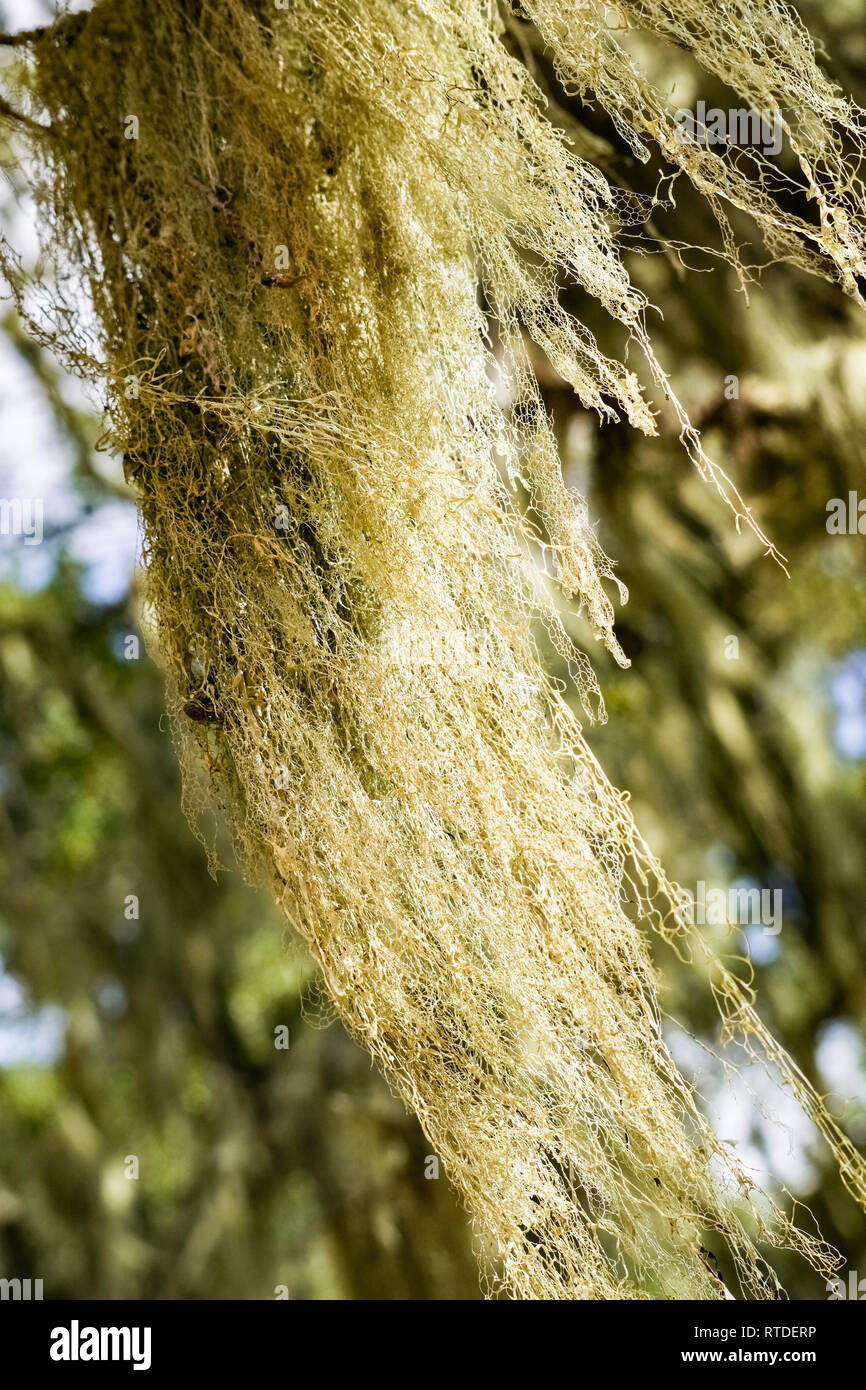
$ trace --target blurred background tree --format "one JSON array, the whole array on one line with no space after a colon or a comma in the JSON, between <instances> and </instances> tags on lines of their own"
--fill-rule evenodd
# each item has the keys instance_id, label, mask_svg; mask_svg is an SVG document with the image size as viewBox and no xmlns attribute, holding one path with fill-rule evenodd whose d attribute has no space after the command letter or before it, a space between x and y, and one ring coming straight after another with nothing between
<instances>
[{"instance_id":1,"label":"blurred background tree","mask_svg":"<svg viewBox=\"0 0 866 1390\"><path fill-rule=\"evenodd\" d=\"M28 554L16 538L0 538L0 1107L0 1275L44 1278L47 1297L272 1298L281 1285L295 1298L471 1298L480 1295L470 1232L418 1128L325 1010L311 965L282 935L276 912L232 872L210 879L204 851L184 821L171 741L160 725L161 683L138 639L136 590L128 561L133 506L119 462L97 451L98 416L8 313L3 321L3 463L28 478L25 495L63 494L62 521ZM662 438L647 441L624 426L599 427L543 362L537 363L558 430L567 481L588 495L601 540L632 592L618 627L633 667L620 672L573 621L574 637L598 666L611 720L589 735L611 780L630 791L638 824L679 883L781 889L782 929L706 927L755 979L761 1013L807 1075L826 1091L856 1144L866 1144L866 926L861 909L866 811L866 539L827 533L827 502L862 487L866 414L866 333L856 310L828 285L778 265L745 298L733 272L678 245L719 243L705 204L678 182L676 214L659 207L654 246L637 246L629 269L665 315L653 336L711 455L731 474L786 557L791 579L760 552L694 474L662 409ZM866 1230L827 1153L767 1077L749 1068L745 1085L733 1085L702 1043L726 1056L711 1000L660 950L672 1050L745 1160L808 1206L849 1267L866 1273ZM552 108L620 184L652 194L662 171L630 161L606 120L568 100L523 25L513 42L553 97ZM833 0L799 7L840 83L866 102L866 2ZM775 1262L792 1298L823 1298L826 1291L795 1261ZM667 83L726 108L731 94L695 76L685 62ZM42 416L46 450L22 456L22 400ZM594 305L571 292L570 303L612 354L619 346ZM13 180L6 218L19 217L25 193ZM45 17L32 3L6 27ZM751 229L733 219L742 243Z\"/></svg>"}]
</instances>

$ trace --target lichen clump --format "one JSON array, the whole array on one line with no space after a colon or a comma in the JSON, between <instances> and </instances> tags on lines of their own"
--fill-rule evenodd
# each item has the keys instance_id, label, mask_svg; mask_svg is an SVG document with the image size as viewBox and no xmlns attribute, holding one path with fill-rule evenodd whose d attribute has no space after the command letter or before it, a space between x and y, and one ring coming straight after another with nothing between
<instances>
[{"instance_id":1,"label":"lichen clump","mask_svg":"<svg viewBox=\"0 0 866 1390\"><path fill-rule=\"evenodd\" d=\"M617 238L649 209L613 186L553 122L521 52L531 20L566 86L604 104L639 157L651 141L710 198L725 229L724 200L753 213L773 253L827 273L855 296L863 241L859 191L842 151L860 119L817 71L807 37L782 4L619 4L625 21L687 49L756 105L778 109L820 214L814 221L781 210L766 180L748 178L733 157L676 141L671 110L615 33L609 4L526 0L519 15L477 0L294 0L283 9L250 0L104 0L32 43L29 89L41 172L37 195L57 259L83 270L96 317L62 310L55 327L70 360L108 380L111 435L141 496L149 608L193 797L204 764L252 875L268 882L313 953L337 1012L412 1108L477 1223L490 1274L516 1298L725 1297L714 1249L737 1296L776 1296L766 1246L790 1244L828 1274L832 1255L760 1193L705 1121L664 1045L645 928L654 927L710 972L727 1030L769 1055L837 1151L851 1190L866 1194L861 1162L806 1083L762 1029L745 988L706 951L632 822L625 799L607 783L536 647L542 629L568 664L588 713L601 707L592 667L567 636L550 578L622 663L613 627L615 579L580 499L566 490L526 345L532 341L590 409L653 434L657 422L632 368L609 357L559 301L564 281L602 304L678 413L686 448L747 524L770 546L736 489L705 455L651 350L642 296L629 281Z\"/></svg>"}]
</instances>

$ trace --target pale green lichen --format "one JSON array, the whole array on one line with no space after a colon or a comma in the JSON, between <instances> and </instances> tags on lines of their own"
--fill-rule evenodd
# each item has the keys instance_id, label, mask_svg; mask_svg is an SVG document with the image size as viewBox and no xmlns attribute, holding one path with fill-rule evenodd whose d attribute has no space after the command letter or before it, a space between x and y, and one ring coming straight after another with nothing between
<instances>
[{"instance_id":1,"label":"pale green lichen","mask_svg":"<svg viewBox=\"0 0 866 1390\"><path fill-rule=\"evenodd\" d=\"M772 1298L777 1284L758 1246L790 1244L828 1274L833 1255L760 1194L706 1122L665 1048L644 926L655 927L687 955L702 955L700 935L676 914L676 898L539 659L534 634L543 623L592 710L601 698L588 660L574 649L536 564L537 553L620 662L606 560L581 500L567 492L525 343L532 338L586 406L653 434L656 421L633 370L608 356L559 300L562 282L578 285L617 321L671 398L617 243L622 226L648 212L604 177L549 120L542 96L519 53L529 26L488 4L429 0L295 0L284 10L244 1L105 0L31 45L32 116L53 131L35 143L43 219L56 252L84 271L99 327L62 315L56 333L71 360L109 380L111 432L142 499L149 607L192 790L205 763L251 874L268 881L316 959L335 1008L416 1113L473 1216L505 1289L515 1298L718 1297L726 1293L705 1242L712 1233L739 1295ZM782 4L620 3L620 17L684 48L756 105L780 110L821 216L813 224L781 210L770 188L725 155L676 142L670 106L640 71L607 5L525 0L534 42L548 45L564 84L601 102L638 155L652 139L721 211L723 199L752 213L774 253L827 273L855 295L863 248L862 193L842 144L860 139L860 117L820 76L805 33ZM811 1089L761 1026L746 989L718 962L706 962L727 1029L772 1059L837 1152L850 1190L866 1196L863 1165ZM770 542L675 405L688 452L768 547ZM527 512L515 500L520 478L532 502Z\"/></svg>"}]
</instances>

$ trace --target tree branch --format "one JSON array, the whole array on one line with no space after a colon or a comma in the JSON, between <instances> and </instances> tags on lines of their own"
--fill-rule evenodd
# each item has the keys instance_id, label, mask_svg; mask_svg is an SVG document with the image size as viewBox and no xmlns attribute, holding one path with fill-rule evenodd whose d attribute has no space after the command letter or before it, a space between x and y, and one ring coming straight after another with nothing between
<instances>
[{"instance_id":1,"label":"tree branch","mask_svg":"<svg viewBox=\"0 0 866 1390\"><path fill-rule=\"evenodd\" d=\"M43 125L23 113L16 111L0 94L0 116L13 121L41 135L54 135L53 127Z\"/></svg>"},{"instance_id":2,"label":"tree branch","mask_svg":"<svg viewBox=\"0 0 866 1390\"><path fill-rule=\"evenodd\" d=\"M45 39L62 39L69 42L83 25L88 16L88 11L80 11L61 16L53 24L40 26L13 34L0 34L0 46L13 47L22 47L39 42Z\"/></svg>"}]
</instances>

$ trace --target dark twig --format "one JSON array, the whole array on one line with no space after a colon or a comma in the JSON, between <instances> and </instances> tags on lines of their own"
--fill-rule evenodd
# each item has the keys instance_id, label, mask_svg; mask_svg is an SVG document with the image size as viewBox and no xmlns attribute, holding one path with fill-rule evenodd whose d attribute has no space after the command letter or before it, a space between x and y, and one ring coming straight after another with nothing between
<instances>
[{"instance_id":1,"label":"dark twig","mask_svg":"<svg viewBox=\"0 0 866 1390\"><path fill-rule=\"evenodd\" d=\"M15 110L0 94L0 117L4 117L17 123L32 131L37 132L41 135L54 135L52 127L43 125L24 114Z\"/></svg>"},{"instance_id":2,"label":"dark twig","mask_svg":"<svg viewBox=\"0 0 866 1390\"><path fill-rule=\"evenodd\" d=\"M260 278L262 284L268 287L289 288L307 278L306 272L291 276L288 272L262 270Z\"/></svg>"},{"instance_id":3,"label":"dark twig","mask_svg":"<svg viewBox=\"0 0 866 1390\"><path fill-rule=\"evenodd\" d=\"M24 31L14 34L0 34L0 46L13 47L24 46L35 41L41 30L31 30L29 31Z\"/></svg>"}]
</instances>

